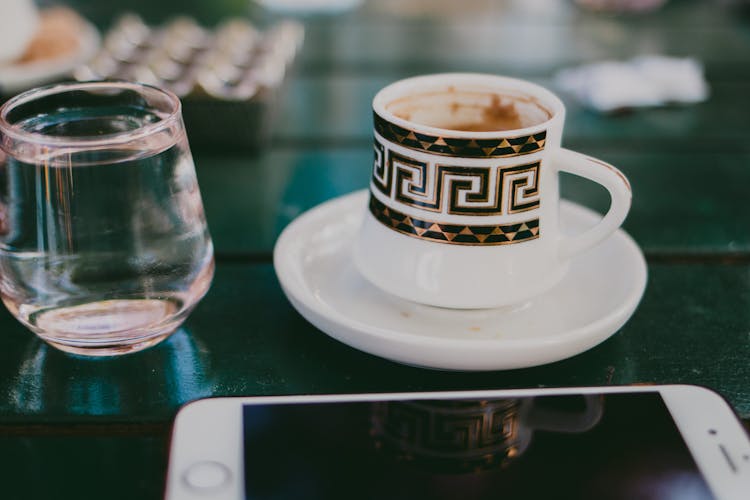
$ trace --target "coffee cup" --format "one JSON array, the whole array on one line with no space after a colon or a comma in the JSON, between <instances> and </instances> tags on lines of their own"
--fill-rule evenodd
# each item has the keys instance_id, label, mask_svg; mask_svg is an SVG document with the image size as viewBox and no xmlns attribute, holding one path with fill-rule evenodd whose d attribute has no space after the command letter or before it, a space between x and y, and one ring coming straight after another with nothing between
<instances>
[{"instance_id":1,"label":"coffee cup","mask_svg":"<svg viewBox=\"0 0 750 500\"><path fill-rule=\"evenodd\" d=\"M555 401L555 397L504 399L428 400L380 401L372 404L370 435L374 438L376 448L396 459L400 463L409 462L420 465L434 472L457 473L470 471L477 473L481 470L497 470L521 457L529 447L536 431L570 434L588 432L599 424L605 412L601 395L587 394L579 397L569 396L561 397L578 404L569 408L557 408L553 405L544 406L544 399ZM448 498L455 498L464 495L452 495Z\"/></svg>"},{"instance_id":2,"label":"coffee cup","mask_svg":"<svg viewBox=\"0 0 750 500\"><path fill-rule=\"evenodd\" d=\"M362 275L375 286L402 299L433 306L464 309L489 308L520 303L553 287L566 273L571 260L607 238L623 223L631 204L631 188L625 176L610 164L561 147L565 110L562 101L549 90L528 81L492 75L463 73L426 75L398 81L380 90L373 100L374 122L374 157L369 201L362 226L354 242L353 261ZM559 172L572 173L602 185L609 192L612 206L597 225L576 236L560 232L559 207Z\"/></svg>"}]
</instances>

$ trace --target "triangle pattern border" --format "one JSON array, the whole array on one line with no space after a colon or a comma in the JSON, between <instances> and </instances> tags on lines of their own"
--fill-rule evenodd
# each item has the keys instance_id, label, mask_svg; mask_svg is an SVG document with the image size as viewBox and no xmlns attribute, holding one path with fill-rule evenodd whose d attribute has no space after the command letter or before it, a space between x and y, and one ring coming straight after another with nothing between
<instances>
[{"instance_id":1,"label":"triangle pattern border","mask_svg":"<svg viewBox=\"0 0 750 500\"><path fill-rule=\"evenodd\" d=\"M543 130L533 134L514 137L504 137L496 139L478 139L434 136L405 129L386 120L375 112L373 112L374 127L378 134L387 140L405 147L415 150L433 154L469 158L504 158L520 156L541 151L546 147L547 130Z\"/></svg>"},{"instance_id":2,"label":"triangle pattern border","mask_svg":"<svg viewBox=\"0 0 750 500\"><path fill-rule=\"evenodd\" d=\"M539 219L537 218L518 223L502 225L477 225L447 224L434 221L422 220L402 213L384 204L370 192L369 210L375 219L390 229L409 236L425 240L448 244L482 246L503 245L519 243L539 238Z\"/></svg>"}]
</instances>

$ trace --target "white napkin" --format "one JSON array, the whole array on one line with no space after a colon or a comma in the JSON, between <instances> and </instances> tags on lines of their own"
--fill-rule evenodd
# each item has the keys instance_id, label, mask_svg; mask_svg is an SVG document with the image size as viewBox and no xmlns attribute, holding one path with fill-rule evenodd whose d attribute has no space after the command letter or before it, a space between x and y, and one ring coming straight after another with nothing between
<instances>
[{"instance_id":1,"label":"white napkin","mask_svg":"<svg viewBox=\"0 0 750 500\"><path fill-rule=\"evenodd\" d=\"M689 58L676 58L661 56L641 56L625 62L607 61L561 70L555 76L555 84L561 89L572 93L584 104L599 111L606 112L627 108L663 105L669 103L694 103L706 100L709 94L709 89L703 74L703 68L696 60Z\"/></svg>"}]
</instances>

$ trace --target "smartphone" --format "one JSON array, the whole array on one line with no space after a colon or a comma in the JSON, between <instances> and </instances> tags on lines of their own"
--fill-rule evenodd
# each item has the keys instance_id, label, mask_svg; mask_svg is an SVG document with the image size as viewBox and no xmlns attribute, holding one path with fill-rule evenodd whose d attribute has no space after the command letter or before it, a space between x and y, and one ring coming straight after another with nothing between
<instances>
[{"instance_id":1,"label":"smartphone","mask_svg":"<svg viewBox=\"0 0 750 500\"><path fill-rule=\"evenodd\" d=\"M173 430L166 490L166 499L407 499L562 498L591 499L750 499L750 439L729 405L716 393L698 386L668 385L483 391L204 399L188 404L177 415Z\"/></svg>"}]
</instances>

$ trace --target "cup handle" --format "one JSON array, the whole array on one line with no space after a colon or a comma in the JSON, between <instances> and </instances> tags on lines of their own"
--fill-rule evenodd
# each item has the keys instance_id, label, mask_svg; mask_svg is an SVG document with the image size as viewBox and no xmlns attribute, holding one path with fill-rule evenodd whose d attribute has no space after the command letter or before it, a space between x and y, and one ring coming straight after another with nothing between
<instances>
[{"instance_id":1,"label":"cup handle","mask_svg":"<svg viewBox=\"0 0 750 500\"><path fill-rule=\"evenodd\" d=\"M555 410L543 408L533 407L526 418L527 425L535 430L539 430L563 433L581 433L586 432L594 428L600 421L604 413L603 402L603 396L595 394L585 394L583 397L585 408L581 412L572 413L560 410Z\"/></svg>"},{"instance_id":2,"label":"cup handle","mask_svg":"<svg viewBox=\"0 0 750 500\"><path fill-rule=\"evenodd\" d=\"M566 260L590 248L603 240L615 231L624 221L631 206L632 192L630 184L625 176L617 169L611 165L597 159L566 149L561 149L556 153L555 162L558 170L586 178L601 185L607 189L611 198L611 204L607 213L597 225L582 234L562 238L559 247L559 255L561 259Z\"/></svg>"}]
</instances>

